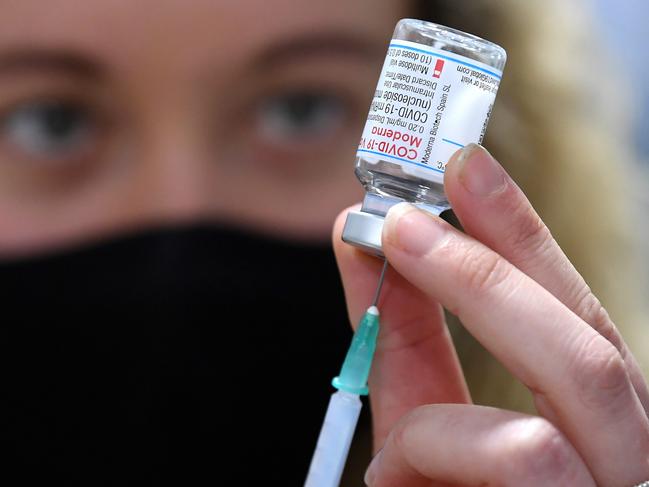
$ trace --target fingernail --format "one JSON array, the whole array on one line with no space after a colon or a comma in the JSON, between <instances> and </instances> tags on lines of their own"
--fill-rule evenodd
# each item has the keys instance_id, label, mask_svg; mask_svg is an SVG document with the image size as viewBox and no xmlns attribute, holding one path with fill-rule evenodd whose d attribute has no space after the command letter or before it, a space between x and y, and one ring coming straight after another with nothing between
<instances>
[{"instance_id":1,"label":"fingernail","mask_svg":"<svg viewBox=\"0 0 649 487\"><path fill-rule=\"evenodd\" d=\"M456 158L456 164L460 165L458 178L467 191L477 196L483 197L497 192L503 188L505 184L505 174L502 168L486 149L479 145L471 143L462 148Z\"/></svg>"},{"instance_id":2,"label":"fingernail","mask_svg":"<svg viewBox=\"0 0 649 487\"><path fill-rule=\"evenodd\" d=\"M379 450L370 463L366 471L364 478L364 483L369 487L371 487L375 481L382 452L382 450Z\"/></svg>"},{"instance_id":3,"label":"fingernail","mask_svg":"<svg viewBox=\"0 0 649 487\"><path fill-rule=\"evenodd\" d=\"M400 203L390 208L386 216L382 236L383 242L396 247L407 253L417 257L427 254L446 233L445 224L440 218L417 208L409 203Z\"/></svg>"}]
</instances>

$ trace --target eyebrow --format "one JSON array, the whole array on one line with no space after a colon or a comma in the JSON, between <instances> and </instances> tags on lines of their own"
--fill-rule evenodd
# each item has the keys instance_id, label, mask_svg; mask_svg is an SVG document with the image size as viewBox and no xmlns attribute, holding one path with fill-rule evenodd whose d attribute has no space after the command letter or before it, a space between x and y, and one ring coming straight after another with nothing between
<instances>
[{"instance_id":1,"label":"eyebrow","mask_svg":"<svg viewBox=\"0 0 649 487\"><path fill-rule=\"evenodd\" d=\"M0 75L11 74L19 72L46 71L54 71L89 79L101 78L105 73L105 68L84 54L69 50L59 49L15 48L0 52Z\"/></svg>"},{"instance_id":2,"label":"eyebrow","mask_svg":"<svg viewBox=\"0 0 649 487\"><path fill-rule=\"evenodd\" d=\"M368 38L346 32L334 32L317 33L290 38L280 42L264 50L258 55L255 65L259 67L266 68L316 55L323 56L329 54L352 57L360 60L364 60L369 64L373 64L382 59L387 48L387 44L382 42L376 42Z\"/></svg>"}]
</instances>

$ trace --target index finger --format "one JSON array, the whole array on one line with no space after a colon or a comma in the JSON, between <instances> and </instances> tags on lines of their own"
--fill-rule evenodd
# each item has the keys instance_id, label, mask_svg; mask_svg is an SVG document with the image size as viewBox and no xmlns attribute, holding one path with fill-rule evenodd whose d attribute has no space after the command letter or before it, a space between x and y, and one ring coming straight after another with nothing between
<instances>
[{"instance_id":1,"label":"index finger","mask_svg":"<svg viewBox=\"0 0 649 487\"><path fill-rule=\"evenodd\" d=\"M559 426L591 467L600 485L627 485L649 475L649 422L631 384L623 361L615 347L540 285L489 248L454 229L444 221L407 204L400 204L389 210L383 230L383 251L394 268L410 282L458 316L468 330L516 376L525 383L550 412L549 418ZM633 439L633 447L629 447L629 439Z\"/></svg>"},{"instance_id":2,"label":"index finger","mask_svg":"<svg viewBox=\"0 0 649 487\"><path fill-rule=\"evenodd\" d=\"M484 148L475 144L470 144L456 152L447 165L445 175L445 190L465 232L495 251L542 286L615 346L623 357L635 389L646 410L649 414L649 393L640 368L605 309L561 249L549 230L520 189L499 164Z\"/></svg>"}]
</instances>

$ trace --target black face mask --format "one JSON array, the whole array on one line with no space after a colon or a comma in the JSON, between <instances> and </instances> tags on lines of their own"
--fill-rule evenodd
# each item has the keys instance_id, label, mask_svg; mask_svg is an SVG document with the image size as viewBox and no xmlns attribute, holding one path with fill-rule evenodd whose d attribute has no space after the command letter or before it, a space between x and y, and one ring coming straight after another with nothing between
<instances>
[{"instance_id":1,"label":"black face mask","mask_svg":"<svg viewBox=\"0 0 649 487\"><path fill-rule=\"evenodd\" d=\"M351 337L338 274L330 247L295 245L210 226L180 229L154 231L66 253L0 264L2 387L4 444L9 444L13 457L6 459L26 485L41 480L68 485L189 485L199 481L211 485L302 485L330 392L329 382L338 371Z\"/></svg>"}]
</instances>

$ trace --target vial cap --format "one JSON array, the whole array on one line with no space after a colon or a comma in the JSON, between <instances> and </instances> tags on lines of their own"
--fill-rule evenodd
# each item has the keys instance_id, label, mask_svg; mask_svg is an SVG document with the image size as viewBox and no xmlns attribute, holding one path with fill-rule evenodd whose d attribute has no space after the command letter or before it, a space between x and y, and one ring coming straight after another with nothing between
<instances>
[{"instance_id":1,"label":"vial cap","mask_svg":"<svg viewBox=\"0 0 649 487\"><path fill-rule=\"evenodd\" d=\"M361 211L350 211L347 216L342 235L342 240L349 244L356 246L370 253L383 256L381 238L384 221L384 217Z\"/></svg>"}]
</instances>

